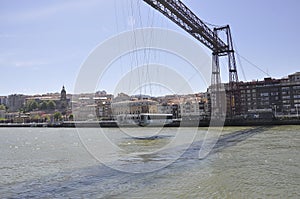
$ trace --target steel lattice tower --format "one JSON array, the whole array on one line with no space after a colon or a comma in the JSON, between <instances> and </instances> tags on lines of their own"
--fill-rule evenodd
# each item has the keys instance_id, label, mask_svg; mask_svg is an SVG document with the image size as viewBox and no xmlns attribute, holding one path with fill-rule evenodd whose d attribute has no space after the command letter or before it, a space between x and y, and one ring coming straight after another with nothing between
<instances>
[{"instance_id":1,"label":"steel lattice tower","mask_svg":"<svg viewBox=\"0 0 300 199\"><path fill-rule=\"evenodd\" d=\"M211 50L212 50L212 87L215 93L221 92L221 81L220 74L219 57L226 56L228 60L229 78L227 93L229 112L227 112L228 116L232 118L236 115L240 114L240 93L238 85L238 77L235 58L231 34L229 25L221 27L215 28L212 30L201 20L186 6L179 0L143 0L148 4L163 14ZM217 94L212 93L213 96L215 96L212 102L217 109L221 105L222 101ZM225 42L217 35L224 30L226 36L226 40Z\"/></svg>"}]
</instances>

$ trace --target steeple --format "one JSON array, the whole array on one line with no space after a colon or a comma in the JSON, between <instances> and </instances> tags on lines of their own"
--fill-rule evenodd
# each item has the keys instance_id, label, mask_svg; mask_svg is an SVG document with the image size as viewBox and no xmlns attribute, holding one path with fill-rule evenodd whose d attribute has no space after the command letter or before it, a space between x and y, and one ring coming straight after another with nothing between
<instances>
[{"instance_id":1,"label":"steeple","mask_svg":"<svg viewBox=\"0 0 300 199\"><path fill-rule=\"evenodd\" d=\"M66 99L66 91L64 86L63 85L61 92L61 101L65 101Z\"/></svg>"}]
</instances>

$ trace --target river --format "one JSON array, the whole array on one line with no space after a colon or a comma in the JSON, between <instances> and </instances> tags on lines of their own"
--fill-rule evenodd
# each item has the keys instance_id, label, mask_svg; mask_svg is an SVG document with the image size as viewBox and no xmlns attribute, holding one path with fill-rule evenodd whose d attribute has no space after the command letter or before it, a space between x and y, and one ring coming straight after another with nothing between
<instances>
[{"instance_id":1,"label":"river","mask_svg":"<svg viewBox=\"0 0 300 199\"><path fill-rule=\"evenodd\" d=\"M210 152L204 158L199 158L199 151L205 138L207 128L183 128L181 137L176 128L154 129L148 130L144 128L108 128L103 131L98 129L86 128L0 128L0 198L300 198L300 126L273 126L271 127L224 127L220 137ZM177 141L172 144L176 137L180 137Z\"/></svg>"}]
</instances>

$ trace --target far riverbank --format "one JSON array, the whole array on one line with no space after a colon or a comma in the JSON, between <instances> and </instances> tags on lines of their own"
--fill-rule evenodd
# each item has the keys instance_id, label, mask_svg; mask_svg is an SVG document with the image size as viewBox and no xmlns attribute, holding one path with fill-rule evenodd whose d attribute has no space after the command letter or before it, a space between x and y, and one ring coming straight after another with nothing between
<instances>
[{"instance_id":1,"label":"far riverbank","mask_svg":"<svg viewBox=\"0 0 300 199\"><path fill-rule=\"evenodd\" d=\"M45 123L47 122L39 123L0 123L0 127L39 127L62 128L73 128L80 127L89 128L87 127L95 128L99 127L104 128L113 128L124 127L124 125L120 125L114 120L110 120L106 121L70 121L51 123ZM226 120L223 126L260 126L281 125L300 125L300 119L294 119L292 120ZM206 127L211 126L209 120L205 121L195 121L191 120L189 121L185 121L181 123L180 121L175 121L170 124L164 125L164 127L195 127L198 123L198 127ZM138 127L138 125L126 125L126 127ZM156 127L162 127L161 126Z\"/></svg>"}]
</instances>

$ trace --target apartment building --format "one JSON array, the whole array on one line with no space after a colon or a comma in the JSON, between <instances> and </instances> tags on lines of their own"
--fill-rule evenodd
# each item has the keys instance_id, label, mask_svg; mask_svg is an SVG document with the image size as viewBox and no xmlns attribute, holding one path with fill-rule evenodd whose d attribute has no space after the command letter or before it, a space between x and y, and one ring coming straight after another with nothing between
<instances>
[{"instance_id":1,"label":"apartment building","mask_svg":"<svg viewBox=\"0 0 300 199\"><path fill-rule=\"evenodd\" d=\"M246 114L253 111L258 110L269 110L273 112L275 116L289 116L296 115L300 113L300 72L298 72L287 76L289 77L279 79L267 78L261 81L243 82L239 82L240 96L240 104L241 114Z\"/></svg>"}]
</instances>

